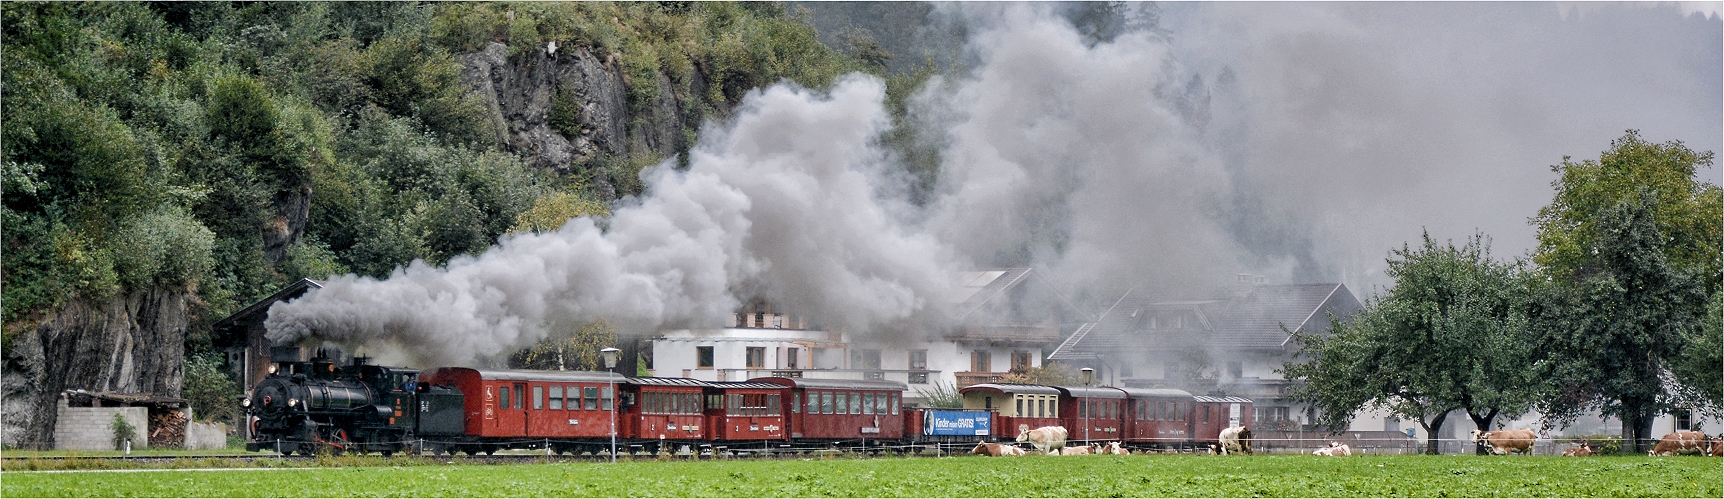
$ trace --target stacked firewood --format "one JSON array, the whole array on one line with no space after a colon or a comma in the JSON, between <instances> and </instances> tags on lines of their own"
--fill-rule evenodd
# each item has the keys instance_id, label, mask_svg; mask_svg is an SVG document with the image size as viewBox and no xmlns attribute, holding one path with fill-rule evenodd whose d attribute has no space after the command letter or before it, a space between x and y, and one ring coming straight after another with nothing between
<instances>
[{"instance_id":1,"label":"stacked firewood","mask_svg":"<svg viewBox=\"0 0 1724 499\"><path fill-rule=\"evenodd\" d=\"M187 418L183 412L175 411L164 411L151 417L150 426L150 432L148 438L148 446L152 448L179 448L184 447L185 432L187 427Z\"/></svg>"}]
</instances>

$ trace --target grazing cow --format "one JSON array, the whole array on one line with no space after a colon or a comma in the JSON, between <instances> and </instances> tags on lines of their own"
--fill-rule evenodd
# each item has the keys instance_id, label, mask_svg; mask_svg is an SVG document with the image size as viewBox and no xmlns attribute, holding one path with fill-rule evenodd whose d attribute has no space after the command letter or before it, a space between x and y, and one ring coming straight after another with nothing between
<instances>
[{"instance_id":1,"label":"grazing cow","mask_svg":"<svg viewBox=\"0 0 1724 499\"><path fill-rule=\"evenodd\" d=\"M1050 454L1057 454L1065 447L1068 434L1067 430L1060 426L1050 426L1021 431L1016 440L1020 442L1028 442L1037 449Z\"/></svg>"},{"instance_id":2,"label":"grazing cow","mask_svg":"<svg viewBox=\"0 0 1724 499\"><path fill-rule=\"evenodd\" d=\"M1562 455L1565 456L1584 457L1593 455L1593 452L1588 443L1583 441L1572 447L1563 451Z\"/></svg>"},{"instance_id":3,"label":"grazing cow","mask_svg":"<svg viewBox=\"0 0 1724 499\"><path fill-rule=\"evenodd\" d=\"M1717 457L1724 456L1724 436L1712 439L1707 454L1708 456Z\"/></svg>"},{"instance_id":4,"label":"grazing cow","mask_svg":"<svg viewBox=\"0 0 1724 499\"><path fill-rule=\"evenodd\" d=\"M1116 441L1111 441L1104 444L1097 444L1095 452L1099 454L1125 455L1129 455L1130 451L1120 445L1120 442Z\"/></svg>"},{"instance_id":5,"label":"grazing cow","mask_svg":"<svg viewBox=\"0 0 1724 499\"><path fill-rule=\"evenodd\" d=\"M1021 456L1026 454L1021 448L1014 445L997 443L991 443L981 442L972 450L971 454L993 456Z\"/></svg>"},{"instance_id":6,"label":"grazing cow","mask_svg":"<svg viewBox=\"0 0 1724 499\"><path fill-rule=\"evenodd\" d=\"M1220 443L1220 449L1221 454L1226 455L1233 452L1242 452L1248 454L1252 453L1252 435L1250 429L1243 427L1230 427L1221 431L1219 435Z\"/></svg>"},{"instance_id":7,"label":"grazing cow","mask_svg":"<svg viewBox=\"0 0 1724 499\"><path fill-rule=\"evenodd\" d=\"M1652 451L1648 452L1648 456L1671 456L1681 454L1705 454L1708 440L1704 433L1692 431L1679 431L1664 435Z\"/></svg>"},{"instance_id":8,"label":"grazing cow","mask_svg":"<svg viewBox=\"0 0 1724 499\"><path fill-rule=\"evenodd\" d=\"M1351 455L1351 451L1349 446L1345 444L1341 444L1337 442L1331 442L1328 447L1317 449L1312 452L1314 455L1338 457Z\"/></svg>"},{"instance_id":9,"label":"grazing cow","mask_svg":"<svg viewBox=\"0 0 1724 499\"><path fill-rule=\"evenodd\" d=\"M1490 448L1493 455L1505 455L1512 452L1530 455L1538 436L1533 431L1524 429L1491 431L1487 432L1474 429L1472 433L1472 442L1485 442Z\"/></svg>"}]
</instances>

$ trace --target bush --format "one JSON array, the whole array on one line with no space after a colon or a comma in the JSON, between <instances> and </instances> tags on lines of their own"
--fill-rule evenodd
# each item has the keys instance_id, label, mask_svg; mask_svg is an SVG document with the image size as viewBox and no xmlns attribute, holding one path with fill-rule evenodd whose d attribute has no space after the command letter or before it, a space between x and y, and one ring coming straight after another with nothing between
<instances>
[{"instance_id":1,"label":"bush","mask_svg":"<svg viewBox=\"0 0 1724 499\"><path fill-rule=\"evenodd\" d=\"M127 442L135 438L137 434L135 427L125 420L122 414L115 413L111 427L113 431L114 444L116 449L124 449Z\"/></svg>"},{"instance_id":2,"label":"bush","mask_svg":"<svg viewBox=\"0 0 1724 499\"><path fill-rule=\"evenodd\" d=\"M200 421L217 421L235 425L239 418L236 401L241 392L238 385L222 367L223 363L222 355L217 352L208 352L187 358L185 369L185 378L182 393L192 407L194 415Z\"/></svg>"}]
</instances>

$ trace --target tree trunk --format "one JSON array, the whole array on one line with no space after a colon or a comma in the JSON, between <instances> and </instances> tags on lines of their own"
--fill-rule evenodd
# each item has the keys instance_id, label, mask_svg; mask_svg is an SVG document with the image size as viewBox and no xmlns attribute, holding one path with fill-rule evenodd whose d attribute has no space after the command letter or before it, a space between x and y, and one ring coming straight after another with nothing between
<instances>
[{"instance_id":1,"label":"tree trunk","mask_svg":"<svg viewBox=\"0 0 1724 499\"><path fill-rule=\"evenodd\" d=\"M1439 439L1438 435L1447 416L1447 411L1444 411L1433 418L1431 422L1427 423L1421 419L1420 423L1426 431L1427 435L1427 443L1426 454L1433 455L1439 454Z\"/></svg>"},{"instance_id":2,"label":"tree trunk","mask_svg":"<svg viewBox=\"0 0 1724 499\"><path fill-rule=\"evenodd\" d=\"M1468 414L1474 423L1479 432L1485 432L1491 431L1492 423L1499 410L1494 408L1482 415L1469 410ZM1488 445L1483 441L1475 442L1475 453L1478 455L1489 455Z\"/></svg>"}]
</instances>

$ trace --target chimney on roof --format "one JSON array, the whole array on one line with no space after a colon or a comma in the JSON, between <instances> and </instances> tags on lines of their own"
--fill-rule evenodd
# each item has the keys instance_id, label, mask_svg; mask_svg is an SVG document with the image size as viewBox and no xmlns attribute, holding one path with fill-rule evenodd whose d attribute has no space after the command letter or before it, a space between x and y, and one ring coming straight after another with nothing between
<instances>
[{"instance_id":1,"label":"chimney on roof","mask_svg":"<svg viewBox=\"0 0 1724 499\"><path fill-rule=\"evenodd\" d=\"M1267 282L1267 277L1248 273L1238 273L1232 286L1232 294L1234 298L1243 298L1249 295L1254 287L1262 285Z\"/></svg>"}]
</instances>

